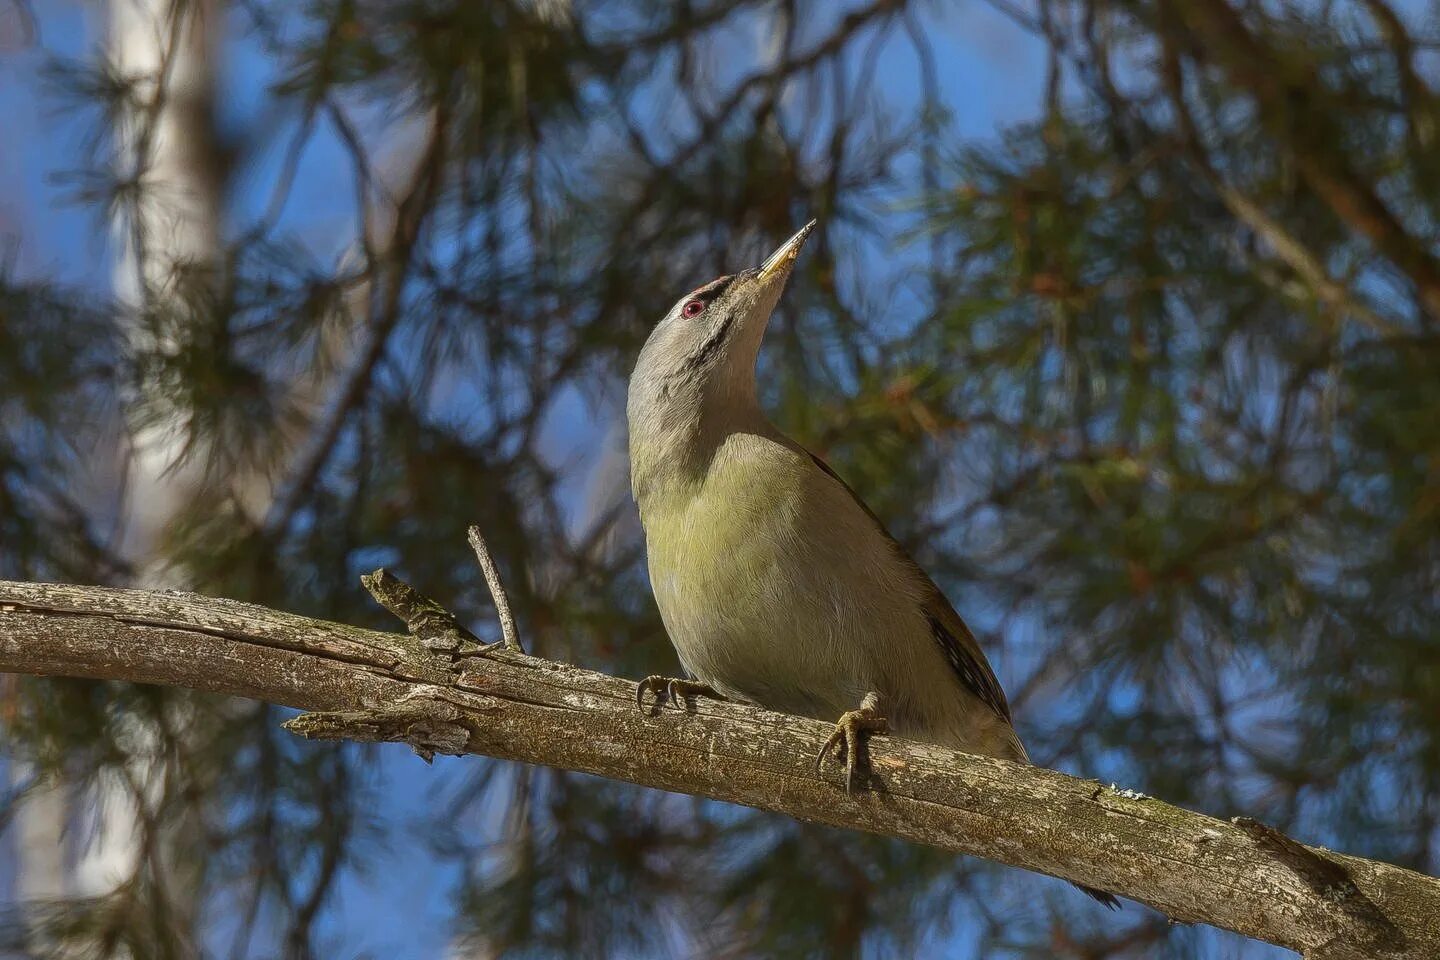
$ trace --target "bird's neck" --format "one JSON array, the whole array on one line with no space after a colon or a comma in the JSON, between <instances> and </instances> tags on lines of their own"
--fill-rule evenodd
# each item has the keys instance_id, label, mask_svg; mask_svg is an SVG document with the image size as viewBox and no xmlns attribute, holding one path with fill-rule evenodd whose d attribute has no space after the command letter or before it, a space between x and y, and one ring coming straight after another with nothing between
<instances>
[{"instance_id":1,"label":"bird's neck","mask_svg":"<svg viewBox=\"0 0 1440 960\"><path fill-rule=\"evenodd\" d=\"M776 431L760 408L752 387L749 391L690 405L658 403L630 421L630 450L632 490L643 511L646 500L658 496L680 494L703 483L715 454L727 437L738 432L768 435Z\"/></svg>"}]
</instances>

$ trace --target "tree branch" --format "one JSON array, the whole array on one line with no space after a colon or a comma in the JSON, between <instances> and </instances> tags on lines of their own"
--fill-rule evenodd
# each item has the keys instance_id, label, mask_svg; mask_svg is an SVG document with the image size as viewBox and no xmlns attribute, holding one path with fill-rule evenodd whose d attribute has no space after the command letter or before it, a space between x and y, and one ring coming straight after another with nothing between
<instances>
[{"instance_id":1,"label":"tree branch","mask_svg":"<svg viewBox=\"0 0 1440 960\"><path fill-rule=\"evenodd\" d=\"M1188 0L1177 7L1190 30L1189 39L1236 84L1249 92L1258 106L1261 123L1281 142L1290 147L1296 168L1315 194L1351 229L1368 238L1378 252L1409 277L1427 311L1440 318L1440 261L1435 257L1432 238L1411 235L1402 219L1391 210L1374 184L1367 181L1345 155L1337 110L1323 98L1324 86L1309 63L1282 58L1251 31L1242 16L1224 0Z\"/></svg>"},{"instance_id":2,"label":"tree branch","mask_svg":"<svg viewBox=\"0 0 1440 960\"><path fill-rule=\"evenodd\" d=\"M253 698L311 711L286 725L305 737L408 742L423 756L467 753L552 766L757 807L809 821L898 837L1062 877L1141 901L1179 921L1208 923L1328 960L1440 957L1440 881L1391 865L1312 848L1245 818L1230 823L1056 772L880 736L870 744L873 789L848 798L835 771L814 772L812 758L831 730L828 724L701 698L692 708L636 710L632 682L529 656L455 632L423 597L401 605L418 612L410 634L380 633L199 595L0 581L0 671L153 683Z\"/></svg>"}]
</instances>

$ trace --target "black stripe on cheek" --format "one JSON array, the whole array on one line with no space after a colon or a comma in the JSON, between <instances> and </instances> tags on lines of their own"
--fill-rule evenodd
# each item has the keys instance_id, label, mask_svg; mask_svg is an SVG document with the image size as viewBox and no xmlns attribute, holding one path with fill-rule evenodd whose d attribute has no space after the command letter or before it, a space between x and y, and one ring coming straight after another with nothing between
<instances>
[{"instance_id":1,"label":"black stripe on cheek","mask_svg":"<svg viewBox=\"0 0 1440 960\"><path fill-rule=\"evenodd\" d=\"M722 322L707 338L696 351L687 358L684 366L686 370L692 370L704 365L719 349L733 323L734 314L726 317Z\"/></svg>"}]
</instances>

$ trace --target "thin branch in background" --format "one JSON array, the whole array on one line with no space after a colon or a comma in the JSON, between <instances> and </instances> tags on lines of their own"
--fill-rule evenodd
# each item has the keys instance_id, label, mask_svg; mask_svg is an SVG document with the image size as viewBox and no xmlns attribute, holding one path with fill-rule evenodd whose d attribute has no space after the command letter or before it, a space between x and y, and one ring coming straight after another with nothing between
<instances>
[{"instance_id":1,"label":"thin branch in background","mask_svg":"<svg viewBox=\"0 0 1440 960\"><path fill-rule=\"evenodd\" d=\"M1428 314L1440 319L1440 264L1428 240L1411 235L1407 227L1351 161L1333 114L1317 94L1325 88L1319 76L1292 61L1285 61L1249 28L1240 14L1221 0L1190 0L1178 6L1203 56L1215 63L1255 99L1265 126L1290 151L1297 168L1320 200L1326 203L1340 220L1375 244L1377 250L1410 278Z\"/></svg>"},{"instance_id":2,"label":"thin branch in background","mask_svg":"<svg viewBox=\"0 0 1440 960\"><path fill-rule=\"evenodd\" d=\"M1188 157L1210 183L1224 204L1235 216L1267 241L1272 250L1306 282L1321 300L1350 314L1382 334L1394 337L1402 332L1398 326L1382 317L1356 297L1351 287L1334 280L1316 255L1307 249L1304 243L1277 220L1269 216L1263 208L1225 180L1210 161L1202 134L1189 105L1184 86L1184 69L1177 50L1175 39L1169 31L1162 31L1162 73L1170 102L1175 112Z\"/></svg>"},{"instance_id":3,"label":"thin branch in background","mask_svg":"<svg viewBox=\"0 0 1440 960\"><path fill-rule=\"evenodd\" d=\"M432 115L428 140L407 190L396 206L392 235L380 261L372 264L371 294L378 286L385 292L372 305L364 341L349 372L341 378L334 399L313 434L312 442L302 450L262 526L266 541L276 539L287 530L306 498L314 495L316 483L334 451L347 422L366 394L375 370L388 347L390 336L400 322L402 297L421 229L433 210L433 203L441 188L448 137L448 110L442 106Z\"/></svg>"}]
</instances>

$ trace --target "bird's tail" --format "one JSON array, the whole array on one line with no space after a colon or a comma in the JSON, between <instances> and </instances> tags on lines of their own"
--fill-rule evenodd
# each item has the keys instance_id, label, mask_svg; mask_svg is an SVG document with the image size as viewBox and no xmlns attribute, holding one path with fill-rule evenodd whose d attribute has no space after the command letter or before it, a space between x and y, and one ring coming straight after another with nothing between
<instances>
[{"instance_id":1,"label":"bird's tail","mask_svg":"<svg viewBox=\"0 0 1440 960\"><path fill-rule=\"evenodd\" d=\"M1081 884L1076 883L1072 885L1085 894L1111 910L1119 910L1121 905L1119 900L1113 895L1107 892L1095 889Z\"/></svg>"}]
</instances>

